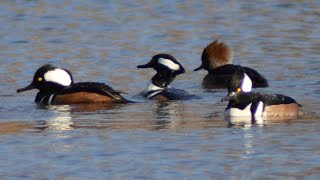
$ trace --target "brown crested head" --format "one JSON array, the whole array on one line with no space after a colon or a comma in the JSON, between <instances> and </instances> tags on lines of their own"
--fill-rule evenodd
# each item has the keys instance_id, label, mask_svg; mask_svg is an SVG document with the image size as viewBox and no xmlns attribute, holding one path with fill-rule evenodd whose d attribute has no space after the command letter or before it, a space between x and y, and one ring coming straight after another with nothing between
<instances>
[{"instance_id":1,"label":"brown crested head","mask_svg":"<svg viewBox=\"0 0 320 180\"><path fill-rule=\"evenodd\" d=\"M232 49L226 44L217 40L215 40L215 41L209 44L204 50L201 57L202 63L200 66L201 67L196 68L195 71L202 69L206 69L207 70L216 68L226 64L230 64L232 63L233 55Z\"/></svg>"}]
</instances>

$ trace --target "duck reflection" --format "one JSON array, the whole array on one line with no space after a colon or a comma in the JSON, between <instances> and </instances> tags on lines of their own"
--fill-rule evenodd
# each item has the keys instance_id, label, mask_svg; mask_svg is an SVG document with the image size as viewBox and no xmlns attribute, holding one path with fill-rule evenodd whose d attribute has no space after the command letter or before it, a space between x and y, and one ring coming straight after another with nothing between
<instances>
[{"instance_id":1,"label":"duck reflection","mask_svg":"<svg viewBox=\"0 0 320 180\"><path fill-rule=\"evenodd\" d=\"M85 104L73 105L71 110L73 113L76 112L93 112L97 111L106 110L119 109L127 104L106 103L97 103L95 104Z\"/></svg>"},{"instance_id":2,"label":"duck reflection","mask_svg":"<svg viewBox=\"0 0 320 180\"><path fill-rule=\"evenodd\" d=\"M249 128L253 126L260 126L260 127L264 126L268 124L278 124L289 123L296 118L272 116L273 117L256 117L254 118L242 116L225 116L224 118L227 123L228 121L228 126L231 127L236 126L240 126L244 128Z\"/></svg>"},{"instance_id":3,"label":"duck reflection","mask_svg":"<svg viewBox=\"0 0 320 180\"><path fill-rule=\"evenodd\" d=\"M161 128L173 127L177 125L183 118L182 114L183 104L182 106L181 102L175 101L169 101L167 102L158 102L156 105L156 107L153 114L155 115L155 122L156 127Z\"/></svg>"},{"instance_id":4,"label":"duck reflection","mask_svg":"<svg viewBox=\"0 0 320 180\"><path fill-rule=\"evenodd\" d=\"M31 122L13 121L11 122L0 122L0 135L9 134L16 134L26 132L34 132L42 130L40 129L42 128L38 128L37 124Z\"/></svg>"},{"instance_id":5,"label":"duck reflection","mask_svg":"<svg viewBox=\"0 0 320 180\"><path fill-rule=\"evenodd\" d=\"M263 121L262 117L254 118L243 116L225 116L224 119L227 123L228 121L228 126L231 127L236 125L237 126L242 126L246 128L251 126L254 125L262 126L263 125Z\"/></svg>"},{"instance_id":6,"label":"duck reflection","mask_svg":"<svg viewBox=\"0 0 320 180\"><path fill-rule=\"evenodd\" d=\"M252 132L245 129L247 128L243 129L245 130L244 133L243 138L244 142L243 146L244 144L244 154L242 156L243 159L247 159L251 158L254 153L255 153L254 146L254 139L255 137L253 133L250 133Z\"/></svg>"},{"instance_id":7,"label":"duck reflection","mask_svg":"<svg viewBox=\"0 0 320 180\"><path fill-rule=\"evenodd\" d=\"M55 116L51 118L50 118L46 121L46 125L47 125L49 130L62 131L67 131L73 129L71 126L73 124L71 114L71 106L69 105L57 105L53 106L46 106L46 109L53 110L55 114Z\"/></svg>"},{"instance_id":8,"label":"duck reflection","mask_svg":"<svg viewBox=\"0 0 320 180\"><path fill-rule=\"evenodd\" d=\"M95 103L97 104L88 104L66 105L60 105L42 106L40 107L53 111L55 116L51 118L49 118L46 122L46 124L50 130L63 131L70 130L77 127L82 127L74 124L77 123L78 125L77 121L73 120L73 117L77 117L77 115L75 115L80 113L81 117L87 113L91 114L93 112L105 111L107 110L118 109L124 106L123 104L105 104L103 103L99 104ZM93 124L96 121L92 121Z\"/></svg>"}]
</instances>

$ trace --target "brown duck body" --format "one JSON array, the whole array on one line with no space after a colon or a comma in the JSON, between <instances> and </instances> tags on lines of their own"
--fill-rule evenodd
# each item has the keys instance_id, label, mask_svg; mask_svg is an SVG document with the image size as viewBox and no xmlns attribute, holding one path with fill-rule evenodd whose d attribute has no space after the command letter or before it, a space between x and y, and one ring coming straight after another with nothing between
<instances>
[{"instance_id":1,"label":"brown duck body","mask_svg":"<svg viewBox=\"0 0 320 180\"><path fill-rule=\"evenodd\" d=\"M296 117L301 113L300 109L301 105L292 98L291 97L279 94L269 94L256 92L252 92L252 82L248 75L241 70L236 72L235 72L228 86L228 95L221 101L229 101L228 105L225 111L225 117L250 117L253 119L257 119L275 117L281 118Z\"/></svg>"},{"instance_id":2,"label":"brown duck body","mask_svg":"<svg viewBox=\"0 0 320 180\"><path fill-rule=\"evenodd\" d=\"M302 106L290 97L284 95L278 94L268 94L253 92L249 92L247 93L239 93L233 96L229 101L228 107L226 109L226 115L233 116L241 116L245 114L249 116L256 117L261 116L265 118L274 117L297 117L300 113L300 107Z\"/></svg>"},{"instance_id":3,"label":"brown duck body","mask_svg":"<svg viewBox=\"0 0 320 180\"><path fill-rule=\"evenodd\" d=\"M33 89L38 89L39 91L34 101L41 104L49 105L54 104L54 105L69 104L79 104L102 103L125 103L130 101L121 96L119 91L115 91L114 89L107 85L103 83L91 82L86 82L74 83L73 78L71 72L66 69L60 68L52 65L48 64L41 67L35 72L33 80L29 85L23 88L17 90L18 94L20 92L27 91Z\"/></svg>"},{"instance_id":4,"label":"brown duck body","mask_svg":"<svg viewBox=\"0 0 320 180\"><path fill-rule=\"evenodd\" d=\"M51 93L40 91L36 97L35 102L48 105L52 105L73 104L79 104L102 103L125 103L130 101L121 96L119 92L115 91L114 89L109 86L102 83L92 82L83 82L77 83L72 85L65 88L60 91L54 92L49 92Z\"/></svg>"}]
</instances>

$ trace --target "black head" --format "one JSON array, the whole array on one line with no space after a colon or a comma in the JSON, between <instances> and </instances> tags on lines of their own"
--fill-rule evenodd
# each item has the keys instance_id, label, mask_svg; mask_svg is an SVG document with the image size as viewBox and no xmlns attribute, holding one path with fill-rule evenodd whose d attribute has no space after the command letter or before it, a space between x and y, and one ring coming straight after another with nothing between
<instances>
[{"instance_id":1,"label":"black head","mask_svg":"<svg viewBox=\"0 0 320 180\"><path fill-rule=\"evenodd\" d=\"M205 49L202 54L201 59L201 65L197 68L193 70L196 71L204 69L206 70L210 69L210 63L208 59L209 59L209 56L207 52L206 54L206 49Z\"/></svg>"},{"instance_id":2,"label":"black head","mask_svg":"<svg viewBox=\"0 0 320 180\"><path fill-rule=\"evenodd\" d=\"M59 68L49 64L48 64L41 67L36 71L34 75L33 80L29 85L23 88L17 90L18 93L29 90L34 89L38 89L41 91L49 92L53 92L58 91L64 88L73 84L73 78L71 74L68 70L61 68Z\"/></svg>"},{"instance_id":3,"label":"black head","mask_svg":"<svg viewBox=\"0 0 320 180\"><path fill-rule=\"evenodd\" d=\"M140 65L136 67L139 68L152 68L158 72L159 73L166 72L170 72L176 75L177 75L181 74L185 72L185 70L181 64L172 56L168 54L158 54L154 56L153 57L150 61L150 62L144 65Z\"/></svg>"},{"instance_id":4,"label":"black head","mask_svg":"<svg viewBox=\"0 0 320 180\"><path fill-rule=\"evenodd\" d=\"M238 70L233 74L230 82L228 86L228 94L224 99L223 97L222 101L228 101L232 100L240 94L245 93L251 92L252 90L252 82L249 76L241 69L239 70Z\"/></svg>"}]
</instances>

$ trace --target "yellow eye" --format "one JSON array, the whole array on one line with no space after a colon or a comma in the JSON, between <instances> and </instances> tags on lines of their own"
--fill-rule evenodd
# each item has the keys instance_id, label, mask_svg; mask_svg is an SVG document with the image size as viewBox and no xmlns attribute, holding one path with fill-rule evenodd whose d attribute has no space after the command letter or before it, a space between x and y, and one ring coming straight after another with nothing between
<instances>
[{"instance_id":1,"label":"yellow eye","mask_svg":"<svg viewBox=\"0 0 320 180\"><path fill-rule=\"evenodd\" d=\"M38 81L42 81L42 78L40 77L39 76Z\"/></svg>"},{"instance_id":2,"label":"yellow eye","mask_svg":"<svg viewBox=\"0 0 320 180\"><path fill-rule=\"evenodd\" d=\"M237 92L240 93L241 92L241 88L237 88Z\"/></svg>"}]
</instances>

